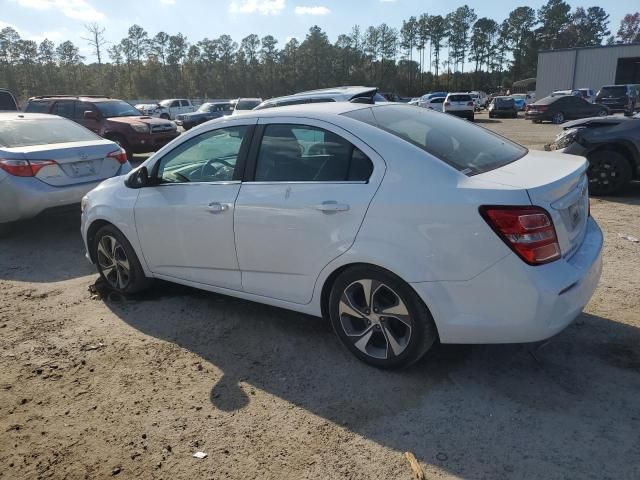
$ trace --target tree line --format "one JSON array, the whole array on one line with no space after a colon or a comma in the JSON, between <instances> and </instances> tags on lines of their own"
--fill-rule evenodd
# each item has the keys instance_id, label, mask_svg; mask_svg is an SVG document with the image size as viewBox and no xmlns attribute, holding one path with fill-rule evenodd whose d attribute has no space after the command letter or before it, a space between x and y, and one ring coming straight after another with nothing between
<instances>
[{"instance_id":1,"label":"tree line","mask_svg":"<svg viewBox=\"0 0 640 480\"><path fill-rule=\"evenodd\" d=\"M509 87L513 81L535 76L538 50L607 44L640 42L640 12L626 14L614 36L609 29L609 14L600 6L571 8L564 0L550 0L537 11L527 6L517 7L501 22L485 17L478 18L473 8L464 5L445 15L420 14L403 21L399 29L385 24L363 28L357 25L348 33L342 34L332 43L320 27L312 26L302 41L292 38L281 47L276 37L251 34L237 42L227 34L192 42L185 34L149 33L140 25L131 26L126 37L115 43L106 42L104 28L97 24L85 24L86 34L83 38L93 50L96 60L88 64L75 44L67 40L56 45L47 38L40 43L23 38L11 26L0 30L0 85L8 87L21 99L40 94L102 94L125 99L163 98L177 96L195 98L231 98L241 96L272 97L309 89L352 84L370 85L411 96L437 89L459 90L478 89L489 91Z\"/></svg>"}]
</instances>

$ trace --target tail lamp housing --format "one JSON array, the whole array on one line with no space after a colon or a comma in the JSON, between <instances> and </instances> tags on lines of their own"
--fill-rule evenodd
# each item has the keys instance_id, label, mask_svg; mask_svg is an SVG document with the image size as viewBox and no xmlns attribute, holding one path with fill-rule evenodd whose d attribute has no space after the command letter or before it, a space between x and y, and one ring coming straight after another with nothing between
<instances>
[{"instance_id":1,"label":"tail lamp housing","mask_svg":"<svg viewBox=\"0 0 640 480\"><path fill-rule=\"evenodd\" d=\"M43 168L50 165L56 165L56 162L52 160L32 160L10 159L0 159L0 168L11 175L21 177L34 177Z\"/></svg>"},{"instance_id":2,"label":"tail lamp housing","mask_svg":"<svg viewBox=\"0 0 640 480\"><path fill-rule=\"evenodd\" d=\"M552 262L561 258L561 252L553 220L545 209L535 206L481 206L479 211L481 215L488 224L510 249L529 265L540 265Z\"/></svg>"}]
</instances>

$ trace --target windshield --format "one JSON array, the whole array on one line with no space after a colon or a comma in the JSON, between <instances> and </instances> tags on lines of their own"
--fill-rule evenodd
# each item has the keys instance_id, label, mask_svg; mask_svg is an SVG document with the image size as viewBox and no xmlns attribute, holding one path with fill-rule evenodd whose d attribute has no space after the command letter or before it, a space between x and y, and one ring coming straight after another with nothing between
<instances>
[{"instance_id":1,"label":"windshield","mask_svg":"<svg viewBox=\"0 0 640 480\"><path fill-rule=\"evenodd\" d=\"M239 100L235 106L235 110L251 110L261 103L261 101L257 100Z\"/></svg>"},{"instance_id":2,"label":"windshield","mask_svg":"<svg viewBox=\"0 0 640 480\"><path fill-rule=\"evenodd\" d=\"M514 103L514 99L510 98L495 98L494 101L495 104L498 105L502 106L511 105Z\"/></svg>"},{"instance_id":3,"label":"windshield","mask_svg":"<svg viewBox=\"0 0 640 480\"><path fill-rule=\"evenodd\" d=\"M140 116L141 112L129 104L123 101L110 101L108 102L96 102L95 104L102 116L107 118L114 117L136 116Z\"/></svg>"},{"instance_id":4,"label":"windshield","mask_svg":"<svg viewBox=\"0 0 640 480\"><path fill-rule=\"evenodd\" d=\"M622 86L611 86L609 87L603 87L600 92L601 96L606 97L621 97L626 95L626 87Z\"/></svg>"},{"instance_id":5,"label":"windshield","mask_svg":"<svg viewBox=\"0 0 640 480\"><path fill-rule=\"evenodd\" d=\"M203 113L207 113L213 111L214 109L214 104L210 103L204 103L198 108L197 112Z\"/></svg>"},{"instance_id":6,"label":"windshield","mask_svg":"<svg viewBox=\"0 0 640 480\"><path fill-rule=\"evenodd\" d=\"M11 148L29 146L73 142L91 141L100 139L102 138L75 122L61 118L52 117L45 119L13 119L0 121L0 146Z\"/></svg>"},{"instance_id":7,"label":"windshield","mask_svg":"<svg viewBox=\"0 0 640 480\"><path fill-rule=\"evenodd\" d=\"M520 158L528 152L525 148L485 129L460 119L418 107L402 105L389 105L350 111L343 115L362 121L395 135L425 151L465 174L470 175L482 173L503 166Z\"/></svg>"}]
</instances>

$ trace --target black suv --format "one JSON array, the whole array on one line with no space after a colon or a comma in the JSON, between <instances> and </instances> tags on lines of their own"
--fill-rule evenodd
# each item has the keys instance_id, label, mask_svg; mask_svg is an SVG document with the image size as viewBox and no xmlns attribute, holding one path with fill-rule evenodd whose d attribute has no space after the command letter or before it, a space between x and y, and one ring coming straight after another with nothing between
<instances>
[{"instance_id":1,"label":"black suv","mask_svg":"<svg viewBox=\"0 0 640 480\"><path fill-rule=\"evenodd\" d=\"M0 89L0 111L18 111L19 109L15 98L11 92L5 89Z\"/></svg>"},{"instance_id":2,"label":"black suv","mask_svg":"<svg viewBox=\"0 0 640 480\"><path fill-rule=\"evenodd\" d=\"M635 85L610 85L608 86L603 86L598 93L596 98L596 102L605 105L613 112L623 112L627 115L633 115L638 99L638 93Z\"/></svg>"}]
</instances>

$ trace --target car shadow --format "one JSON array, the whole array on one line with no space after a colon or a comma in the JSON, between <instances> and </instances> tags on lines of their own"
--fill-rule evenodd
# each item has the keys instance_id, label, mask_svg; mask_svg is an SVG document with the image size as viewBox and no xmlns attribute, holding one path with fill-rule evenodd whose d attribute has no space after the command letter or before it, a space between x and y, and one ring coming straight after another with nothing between
<instances>
[{"instance_id":1,"label":"car shadow","mask_svg":"<svg viewBox=\"0 0 640 480\"><path fill-rule=\"evenodd\" d=\"M381 445L403 452L412 451L420 460L465 478L557 478L569 476L594 478L637 478L640 452L637 448L640 407L636 394L640 389L640 330L602 317L584 314L563 333L544 344L455 346L438 345L419 363L404 371L384 371L366 366L341 347L325 320L229 297L160 282L149 292L129 299L102 291L106 305L123 321L147 335L181 346L222 370L224 376L211 387L209 399L213 407L225 412L241 412L252 400L242 385L247 384L276 396Z\"/></svg>"},{"instance_id":2,"label":"car shadow","mask_svg":"<svg viewBox=\"0 0 640 480\"><path fill-rule=\"evenodd\" d=\"M628 185L618 194L614 196L605 196L591 197L592 202L595 202L603 200L608 202L617 203L628 205L640 205L640 181L633 181Z\"/></svg>"},{"instance_id":3,"label":"car shadow","mask_svg":"<svg viewBox=\"0 0 640 480\"><path fill-rule=\"evenodd\" d=\"M44 213L32 219L11 224L8 232L0 238L0 279L42 283L47 282L56 282L81 277L95 273L95 269L84 257L85 251L80 231L80 206L76 205L61 211Z\"/></svg>"},{"instance_id":4,"label":"car shadow","mask_svg":"<svg viewBox=\"0 0 640 480\"><path fill-rule=\"evenodd\" d=\"M497 119L481 118L477 116L475 116L474 121L474 123L483 124L489 124L502 123L502 121Z\"/></svg>"}]
</instances>

